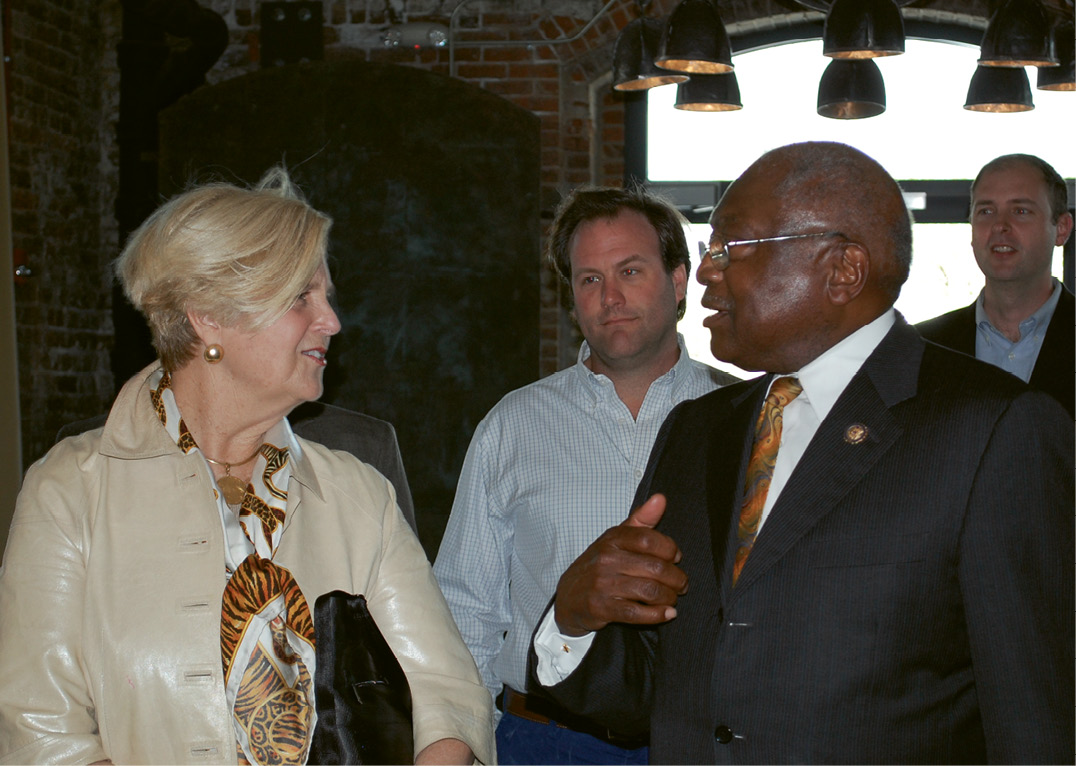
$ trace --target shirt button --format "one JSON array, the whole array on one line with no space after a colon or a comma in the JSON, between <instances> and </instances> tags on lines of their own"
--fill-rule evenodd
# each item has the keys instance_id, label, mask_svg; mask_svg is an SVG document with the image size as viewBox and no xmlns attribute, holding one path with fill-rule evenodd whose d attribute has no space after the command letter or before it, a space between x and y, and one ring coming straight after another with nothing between
<instances>
[{"instance_id":1,"label":"shirt button","mask_svg":"<svg viewBox=\"0 0 1076 766\"><path fill-rule=\"evenodd\" d=\"M634 473L636 478L641 478L643 473L641 469L636 469Z\"/></svg>"},{"instance_id":2,"label":"shirt button","mask_svg":"<svg viewBox=\"0 0 1076 766\"><path fill-rule=\"evenodd\" d=\"M715 739L721 744L727 744L733 740L733 733L730 728L724 725L720 725L715 728L714 735Z\"/></svg>"}]
</instances>

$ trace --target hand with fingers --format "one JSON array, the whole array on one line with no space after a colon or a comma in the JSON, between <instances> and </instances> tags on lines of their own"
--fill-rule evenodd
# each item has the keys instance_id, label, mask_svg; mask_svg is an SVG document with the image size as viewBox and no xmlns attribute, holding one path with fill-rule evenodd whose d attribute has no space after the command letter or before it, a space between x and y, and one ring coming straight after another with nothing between
<instances>
[{"instance_id":1,"label":"hand with fingers","mask_svg":"<svg viewBox=\"0 0 1076 766\"><path fill-rule=\"evenodd\" d=\"M623 523L606 531L573 562L559 580L554 607L554 616L559 632L573 637L598 630L613 622L643 625L660 624L676 617L676 600L687 591L687 575L677 566L682 555L675 541L654 529L665 512L666 502L664 495L655 494L633 511Z\"/></svg>"}]
</instances>

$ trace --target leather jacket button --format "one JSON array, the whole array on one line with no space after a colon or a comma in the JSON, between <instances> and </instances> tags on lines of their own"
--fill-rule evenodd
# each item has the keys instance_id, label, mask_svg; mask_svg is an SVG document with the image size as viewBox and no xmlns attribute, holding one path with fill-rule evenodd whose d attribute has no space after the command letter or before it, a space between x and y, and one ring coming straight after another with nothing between
<instances>
[{"instance_id":1,"label":"leather jacket button","mask_svg":"<svg viewBox=\"0 0 1076 766\"><path fill-rule=\"evenodd\" d=\"M722 744L727 744L733 740L733 733L731 729L724 725L720 725L715 728L714 735L717 741Z\"/></svg>"}]
</instances>

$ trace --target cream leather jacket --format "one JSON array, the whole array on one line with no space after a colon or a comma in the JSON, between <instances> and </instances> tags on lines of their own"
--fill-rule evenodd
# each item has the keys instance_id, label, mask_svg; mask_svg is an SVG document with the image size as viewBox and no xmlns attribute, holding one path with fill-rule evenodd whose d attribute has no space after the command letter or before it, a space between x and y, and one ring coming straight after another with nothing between
<instances>
[{"instance_id":1,"label":"cream leather jacket","mask_svg":"<svg viewBox=\"0 0 1076 766\"><path fill-rule=\"evenodd\" d=\"M220 609L225 580L222 527L207 466L199 454L184 455L169 440L154 413L145 385L152 366L125 384L104 427L63 441L29 469L19 496L0 575L0 763L90 762L108 757L117 763L236 763L236 745L224 691L220 643ZM336 589L365 594L376 622L406 671L413 697L415 752L446 736L467 742L481 762L494 763L491 699L456 628L418 542L396 506L392 487L381 475L352 456L300 439L303 453L292 472L284 533L275 560L292 572L312 608L317 596Z\"/></svg>"}]
</instances>

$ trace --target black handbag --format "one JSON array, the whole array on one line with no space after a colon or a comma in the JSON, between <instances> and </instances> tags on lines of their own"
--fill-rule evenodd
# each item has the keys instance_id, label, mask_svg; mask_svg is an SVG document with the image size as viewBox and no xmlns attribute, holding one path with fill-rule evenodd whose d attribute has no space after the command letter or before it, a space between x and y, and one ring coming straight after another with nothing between
<instances>
[{"instance_id":1,"label":"black handbag","mask_svg":"<svg viewBox=\"0 0 1076 766\"><path fill-rule=\"evenodd\" d=\"M317 597L314 610L316 652L315 701L317 720L308 758L309 764L412 764L414 760L411 693L403 670L370 614L364 596L334 591Z\"/></svg>"}]
</instances>

